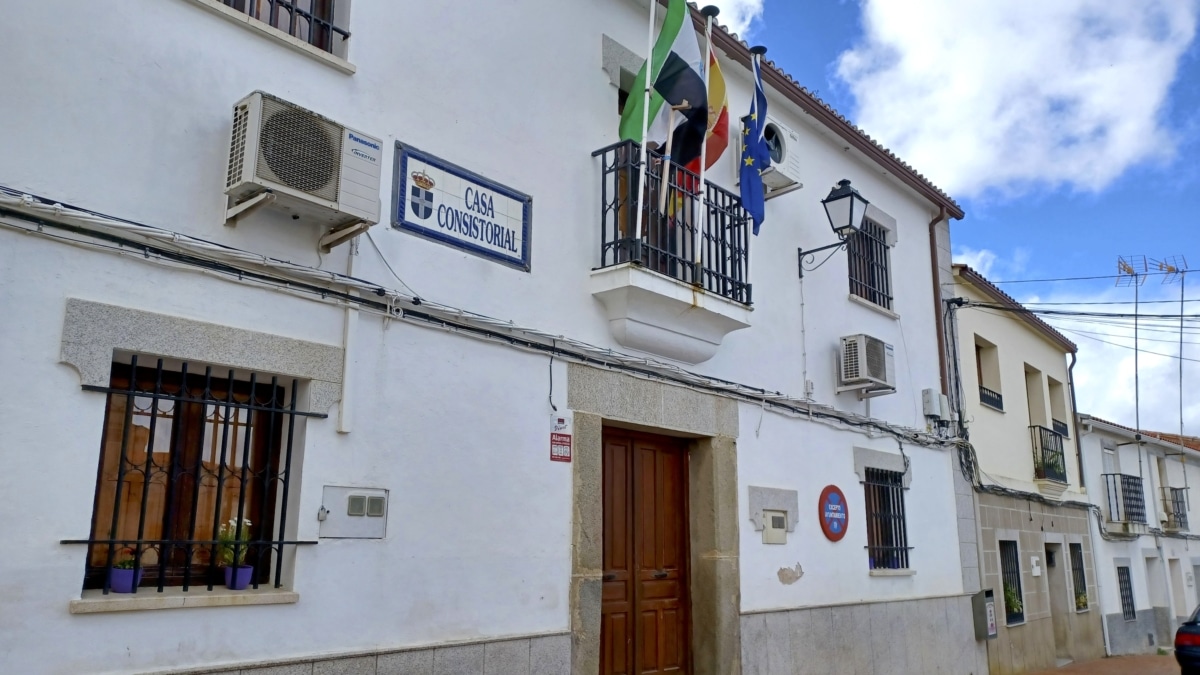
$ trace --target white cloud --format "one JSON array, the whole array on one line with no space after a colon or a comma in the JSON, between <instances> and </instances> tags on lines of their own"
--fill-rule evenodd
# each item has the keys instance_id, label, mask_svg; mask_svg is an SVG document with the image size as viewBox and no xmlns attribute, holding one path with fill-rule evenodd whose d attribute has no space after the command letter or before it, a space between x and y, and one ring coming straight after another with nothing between
<instances>
[{"instance_id":1,"label":"white cloud","mask_svg":"<svg viewBox=\"0 0 1200 675\"><path fill-rule=\"evenodd\" d=\"M1175 141L1160 117L1181 56L1194 38L1200 4L1194 0L905 0L862 0L863 41L839 57L837 73L857 100L856 123L954 195L969 197L990 194L1013 196L1034 188L1064 186L1089 192L1102 189L1133 164L1170 159Z\"/></svg>"},{"instance_id":2,"label":"white cloud","mask_svg":"<svg viewBox=\"0 0 1200 675\"><path fill-rule=\"evenodd\" d=\"M743 39L747 39L750 26L752 22L762 17L764 0L710 0L711 3L720 8L721 12L717 18L718 22Z\"/></svg>"},{"instance_id":3,"label":"white cloud","mask_svg":"<svg viewBox=\"0 0 1200 675\"><path fill-rule=\"evenodd\" d=\"M1005 280L1019 276L1024 272L1030 256L1029 250L1023 247L1016 247L1010 256L1002 256L988 249L975 249L964 245L954 246L952 259L954 263L964 263L990 280Z\"/></svg>"}]
</instances>

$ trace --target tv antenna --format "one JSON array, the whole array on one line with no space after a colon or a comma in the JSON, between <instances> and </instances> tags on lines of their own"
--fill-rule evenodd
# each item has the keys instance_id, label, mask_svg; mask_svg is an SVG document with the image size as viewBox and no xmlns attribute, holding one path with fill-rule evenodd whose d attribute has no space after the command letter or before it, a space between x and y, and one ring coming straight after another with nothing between
<instances>
[{"instance_id":1,"label":"tv antenna","mask_svg":"<svg viewBox=\"0 0 1200 675\"><path fill-rule=\"evenodd\" d=\"M1180 330L1178 383L1179 387L1179 444L1184 446L1184 424L1183 382L1184 346L1184 311L1186 280L1188 265L1185 257L1181 255L1173 255L1160 260L1151 260L1152 266L1159 272L1163 274L1162 285L1180 284Z\"/></svg>"},{"instance_id":2,"label":"tv antenna","mask_svg":"<svg viewBox=\"0 0 1200 675\"><path fill-rule=\"evenodd\" d=\"M1146 255L1131 255L1129 256L1119 256L1117 261L1118 275L1116 281L1116 286L1121 287L1133 286L1135 290L1135 310L1134 314L1135 342L1134 348L1135 364L1135 430L1140 452L1141 439L1140 416L1139 321L1140 286L1145 282L1148 267Z\"/></svg>"}]
</instances>

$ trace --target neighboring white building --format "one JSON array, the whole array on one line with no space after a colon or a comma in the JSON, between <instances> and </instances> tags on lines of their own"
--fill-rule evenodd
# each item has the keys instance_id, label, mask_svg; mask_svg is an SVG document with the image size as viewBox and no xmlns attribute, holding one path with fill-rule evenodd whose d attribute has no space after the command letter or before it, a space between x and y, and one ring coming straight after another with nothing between
<instances>
[{"instance_id":1,"label":"neighboring white building","mask_svg":"<svg viewBox=\"0 0 1200 675\"><path fill-rule=\"evenodd\" d=\"M1115 654L1150 652L1173 643L1175 629L1200 602L1196 580L1200 572L1200 551L1190 551L1190 543L1195 537L1191 523L1200 522L1200 511L1190 508L1190 483L1200 484L1200 440L1188 438L1180 445L1180 436L1138 431L1090 415L1079 415L1080 442L1090 495L1099 512L1092 522L1101 591L1100 605L1106 624L1109 652Z\"/></svg>"},{"instance_id":2,"label":"neighboring white building","mask_svg":"<svg viewBox=\"0 0 1200 675\"><path fill-rule=\"evenodd\" d=\"M829 672L984 674L986 648L974 638L970 595L979 589L974 500L938 402L947 380L939 326L940 285L950 281L948 220L963 214L949 198L770 64L763 70L784 163L771 182L795 189L769 202L762 235L751 240L736 194L737 141L711 170L708 219L685 199L646 210L641 265L633 242L635 146L616 146L619 105L646 50L647 1L394 3L377 0L295 2L330 20L263 14L277 29L246 15L272 3L206 0L71 1L10 6L0 56L10 66L0 113L0 367L0 495L4 495L0 670L13 673L152 672L318 663L318 672L615 674L637 657L643 672L794 673L818 663ZM869 200L868 229L797 274L797 251L836 242L820 201L844 178ZM750 105L749 49L719 28L715 36L735 121ZM243 550L217 546L222 526L240 515L247 524L250 589L228 590L223 575ZM124 561L142 569L137 593L106 592L121 576ZM254 176L292 189L234 191L257 161ZM848 389L841 368L874 375Z\"/></svg>"},{"instance_id":3,"label":"neighboring white building","mask_svg":"<svg viewBox=\"0 0 1200 675\"><path fill-rule=\"evenodd\" d=\"M1079 434L1070 428L1075 416L1071 374L1077 346L967 265L955 264L951 330L958 357L959 409L973 451L977 484L983 588L992 590L1001 622L998 638L987 643L990 672L994 675L1042 670L1067 661L1081 661L1105 655L1100 616L1094 609L1098 596L1088 502L1092 484L1082 480L1077 443Z\"/></svg>"}]
</instances>

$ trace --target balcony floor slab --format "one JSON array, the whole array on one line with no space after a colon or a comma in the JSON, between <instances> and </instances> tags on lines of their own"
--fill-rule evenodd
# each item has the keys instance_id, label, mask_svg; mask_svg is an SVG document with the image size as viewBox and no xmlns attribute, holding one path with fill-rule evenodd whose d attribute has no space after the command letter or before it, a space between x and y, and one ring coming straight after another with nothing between
<instances>
[{"instance_id":1,"label":"balcony floor slab","mask_svg":"<svg viewBox=\"0 0 1200 675\"><path fill-rule=\"evenodd\" d=\"M701 288L648 270L634 263L623 264L595 270L591 273L590 292L604 305L613 337L620 345L691 364L700 363L713 357L727 333L750 327L752 308L708 292Z\"/></svg>"}]
</instances>

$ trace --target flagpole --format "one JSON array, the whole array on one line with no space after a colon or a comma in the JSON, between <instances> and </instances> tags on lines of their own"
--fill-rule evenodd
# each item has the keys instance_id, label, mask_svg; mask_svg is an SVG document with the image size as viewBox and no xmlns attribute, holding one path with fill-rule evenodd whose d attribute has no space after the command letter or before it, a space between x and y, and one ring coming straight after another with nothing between
<instances>
[{"instance_id":1,"label":"flagpole","mask_svg":"<svg viewBox=\"0 0 1200 675\"><path fill-rule=\"evenodd\" d=\"M707 222L707 209L705 176L707 160L707 142L709 125L715 125L716 120L710 120L703 135L701 148L698 183L699 217L696 230L701 233L699 245L697 249L697 266L703 268L704 233ZM711 4L701 9L701 14L706 17L705 40L705 49L702 58L704 87L705 93L710 93L710 86L711 62L714 56L712 52L712 29L715 17L719 15L719 8ZM713 106L713 101L709 99L707 115L711 117L714 111Z\"/></svg>"},{"instance_id":2,"label":"flagpole","mask_svg":"<svg viewBox=\"0 0 1200 675\"><path fill-rule=\"evenodd\" d=\"M653 64L654 32L658 0L650 0L650 13L648 31L646 69L641 140L639 159L642 165L638 175L637 200L638 207L636 214L635 239L638 243L634 248L637 260L641 259L641 243L643 224L643 207L649 208L643 196L646 184L646 175L650 167L649 159L647 153L647 140L649 120L649 110L653 81Z\"/></svg>"},{"instance_id":3,"label":"flagpole","mask_svg":"<svg viewBox=\"0 0 1200 675\"><path fill-rule=\"evenodd\" d=\"M753 106L754 114L758 115L758 96L757 92L758 84L761 80L761 63L762 57L767 51L767 47L759 45L751 48L752 60L751 67L754 90L753 97ZM750 283L749 277L751 266L750 267L751 243L753 236L747 234L745 243L746 267L747 278L743 282ZM765 86L764 88L764 98L765 96Z\"/></svg>"}]
</instances>

